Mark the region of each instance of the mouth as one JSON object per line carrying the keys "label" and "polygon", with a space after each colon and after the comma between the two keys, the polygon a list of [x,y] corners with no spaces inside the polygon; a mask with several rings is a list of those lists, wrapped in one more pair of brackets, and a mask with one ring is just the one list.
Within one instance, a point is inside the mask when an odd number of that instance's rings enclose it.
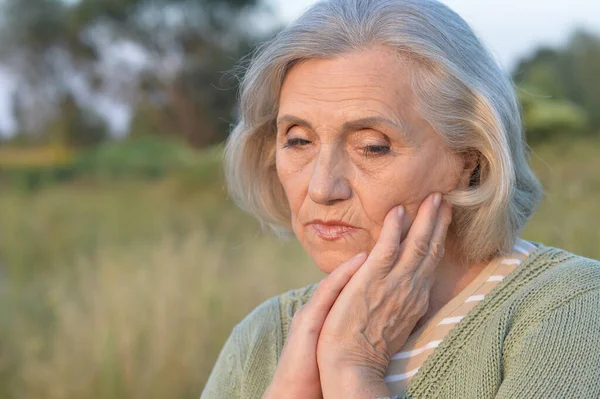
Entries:
{"label": "mouth", "polygon": [[358,228],[341,221],[332,220],[328,221],[317,220],[313,220],[305,225],[310,229],[320,238],[327,241],[335,241],[340,239],[350,234]]}

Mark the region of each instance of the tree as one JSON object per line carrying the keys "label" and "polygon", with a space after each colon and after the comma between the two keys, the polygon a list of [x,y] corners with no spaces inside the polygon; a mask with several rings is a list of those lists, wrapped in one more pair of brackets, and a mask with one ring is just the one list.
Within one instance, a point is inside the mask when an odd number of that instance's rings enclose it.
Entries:
{"label": "tree", "polygon": [[[181,137],[194,146],[200,147],[223,139],[232,121],[232,111],[235,100],[235,78],[225,73],[261,38],[252,30],[251,21],[259,14],[267,18],[272,11],[255,0],[82,0],[76,1],[56,0],[5,0],[1,4],[0,37],[5,38],[0,47],[0,62],[20,73],[22,78],[21,92],[36,93],[28,97],[37,99],[28,105],[30,110],[50,106],[57,112],[67,95],[84,102],[81,91],[109,96],[134,108],[146,109],[151,108],[160,113],[164,131]],[[122,56],[123,60],[115,63],[116,56]]]}
{"label": "tree", "polygon": [[584,31],[576,31],[565,47],[556,49],[546,48],[538,49],[531,57],[521,60],[513,74],[514,80],[521,89],[520,95],[524,108],[524,121],[530,137],[541,139],[551,135],[600,130],[600,82],[597,78],[600,74],[600,37]]}
{"label": "tree", "polygon": [[595,129],[600,129],[600,81],[598,78],[600,75],[600,37],[584,31],[578,31],[571,39],[565,50],[563,65],[564,63],[563,77],[567,98],[582,106],[590,117],[590,125]]}

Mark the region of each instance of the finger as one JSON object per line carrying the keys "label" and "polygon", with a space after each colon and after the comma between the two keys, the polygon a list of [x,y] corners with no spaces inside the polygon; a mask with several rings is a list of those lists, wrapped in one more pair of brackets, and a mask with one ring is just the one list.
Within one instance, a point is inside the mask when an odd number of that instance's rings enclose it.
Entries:
{"label": "finger", "polygon": [[402,220],[404,216],[404,207],[401,205],[391,209],[384,220],[383,226],[378,239],[368,258],[368,264],[375,268],[386,275],[396,262],[398,258],[400,249],[400,244],[402,232]]}
{"label": "finger", "polygon": [[307,322],[314,325],[318,325],[319,329],[324,322],[330,310],[340,293],[356,272],[365,261],[367,257],[365,253],[360,253],[342,264],[338,267],[328,276],[321,281],[312,296],[306,307],[304,316],[308,319]]}
{"label": "finger", "polygon": [[414,272],[428,255],[430,251],[430,242],[437,222],[439,210],[441,202],[441,193],[433,193],[423,201],[419,208],[415,219],[406,238],[401,245],[402,262],[410,271]]}
{"label": "finger", "polygon": [[445,201],[441,206],[430,242],[428,254],[416,271],[421,276],[432,276],[435,269],[445,254],[445,245],[448,228],[452,220],[452,206]]}

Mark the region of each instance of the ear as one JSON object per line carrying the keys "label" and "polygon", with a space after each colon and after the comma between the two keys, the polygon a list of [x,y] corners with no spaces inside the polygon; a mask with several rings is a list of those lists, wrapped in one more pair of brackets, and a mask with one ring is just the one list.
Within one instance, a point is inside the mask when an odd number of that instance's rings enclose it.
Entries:
{"label": "ear", "polygon": [[459,188],[465,189],[469,187],[475,187],[479,184],[480,176],[481,160],[481,156],[479,152],[473,149],[468,151],[463,154],[464,160],[464,165],[459,181]]}

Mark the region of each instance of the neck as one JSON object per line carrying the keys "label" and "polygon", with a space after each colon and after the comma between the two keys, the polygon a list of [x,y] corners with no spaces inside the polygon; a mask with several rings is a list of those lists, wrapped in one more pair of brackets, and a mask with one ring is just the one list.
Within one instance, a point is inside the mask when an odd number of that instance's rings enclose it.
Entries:
{"label": "neck", "polygon": [[468,262],[459,252],[456,245],[452,245],[451,241],[446,243],[446,253],[437,266],[435,273],[435,279],[430,292],[428,309],[424,316],[419,320],[414,328],[417,329],[431,319],[432,316],[436,313],[474,280],[479,273],[487,266],[488,262]]}

